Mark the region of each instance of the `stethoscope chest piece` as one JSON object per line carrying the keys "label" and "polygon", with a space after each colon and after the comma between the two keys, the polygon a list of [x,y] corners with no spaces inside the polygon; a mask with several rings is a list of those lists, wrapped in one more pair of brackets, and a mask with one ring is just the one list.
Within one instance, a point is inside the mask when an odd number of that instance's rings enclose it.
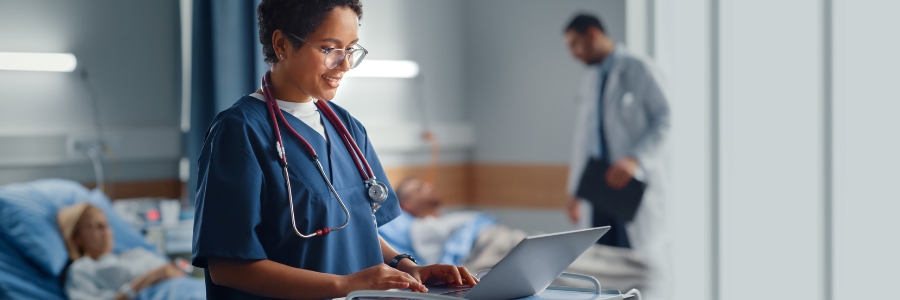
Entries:
{"label": "stethoscope chest piece", "polygon": [[369,185],[367,192],[370,199],[374,202],[379,204],[385,201],[388,197],[388,188],[384,183],[374,180],[374,179],[367,182]]}

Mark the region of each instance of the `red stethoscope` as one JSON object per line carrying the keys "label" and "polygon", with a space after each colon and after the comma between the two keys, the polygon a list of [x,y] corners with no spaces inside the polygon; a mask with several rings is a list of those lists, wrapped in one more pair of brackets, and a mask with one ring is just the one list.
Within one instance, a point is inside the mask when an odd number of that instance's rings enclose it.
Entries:
{"label": "red stethoscope", "polygon": [[[322,236],[331,232],[345,228],[350,220],[350,214],[346,206],[326,175],[315,151],[307,141],[297,132],[292,128],[283,115],[273,95],[270,74],[269,70],[262,79],[262,90],[275,133],[276,139],[276,148],[283,170],[283,174],[289,199],[292,225],[296,234],[303,238],[309,238],[317,236]],[[332,228],[326,227],[309,234],[303,234],[297,229],[286,155],[278,125],[279,121],[287,128],[290,133],[300,140],[313,160],[326,184],[339,202],[345,213],[347,219],[341,226]],[[323,100],[314,102],[316,106],[322,114],[336,129],[355,164],[364,182],[367,186],[367,195],[371,204],[373,219],[375,219],[375,213],[388,196],[388,188],[384,183],[377,181],[375,175],[359,147],[342,122],[327,103]]]}

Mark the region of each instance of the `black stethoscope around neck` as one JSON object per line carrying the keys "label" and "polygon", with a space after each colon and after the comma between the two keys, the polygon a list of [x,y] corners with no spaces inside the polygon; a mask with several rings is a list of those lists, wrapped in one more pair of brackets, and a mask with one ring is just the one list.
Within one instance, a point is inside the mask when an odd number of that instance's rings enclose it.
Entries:
{"label": "black stethoscope around neck", "polygon": [[[286,120],[273,95],[271,81],[271,71],[267,71],[262,80],[262,91],[275,134],[276,140],[276,150],[281,164],[286,185],[291,214],[291,222],[295,233],[302,238],[309,238],[317,236],[322,236],[331,232],[343,229],[349,224],[350,214],[346,206],[325,173],[315,150]],[[346,215],[345,223],[337,227],[326,227],[309,234],[302,234],[297,228],[286,154],[279,128],[278,122],[283,124],[293,136],[299,139],[310,155],[320,174],[333,194],[339,202]],[[388,196],[388,188],[384,183],[377,181],[374,173],[356,142],[342,122],[327,103],[323,100],[314,102],[320,112],[333,126],[343,142],[355,164],[364,183],[367,187],[367,194],[371,207],[373,220],[377,211]]]}

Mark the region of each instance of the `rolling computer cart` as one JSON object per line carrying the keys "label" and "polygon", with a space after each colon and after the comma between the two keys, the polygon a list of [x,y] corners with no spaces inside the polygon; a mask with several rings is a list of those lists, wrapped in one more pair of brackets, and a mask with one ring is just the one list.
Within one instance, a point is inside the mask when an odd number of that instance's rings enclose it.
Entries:
{"label": "rolling computer cart", "polygon": [[[587,281],[594,285],[594,289],[581,288],[562,286],[551,286],[540,293],[531,297],[519,298],[523,300],[575,300],[579,299],[604,300],[622,300],[627,299],[642,300],[639,291],[633,290],[623,294],[616,290],[602,290],[599,282],[594,278],[590,276],[570,273],[562,273],[558,278],[566,278]],[[386,299],[407,300],[459,300],[465,298],[434,294],[427,294],[405,291],[385,291],[364,290],[351,293],[344,299],[349,300],[373,300],[377,299],[382,300]]]}

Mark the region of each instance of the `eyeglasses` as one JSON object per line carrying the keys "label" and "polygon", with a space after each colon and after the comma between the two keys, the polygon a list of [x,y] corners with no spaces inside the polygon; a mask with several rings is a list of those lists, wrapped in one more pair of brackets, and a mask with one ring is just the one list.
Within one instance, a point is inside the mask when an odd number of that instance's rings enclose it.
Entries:
{"label": "eyeglasses", "polygon": [[349,50],[343,49],[320,47],[308,42],[304,39],[290,33],[287,34],[317,49],[325,54],[324,65],[329,69],[333,69],[339,66],[346,57],[352,69],[357,67],[363,60],[368,53],[368,51],[360,45],[358,44]]}

